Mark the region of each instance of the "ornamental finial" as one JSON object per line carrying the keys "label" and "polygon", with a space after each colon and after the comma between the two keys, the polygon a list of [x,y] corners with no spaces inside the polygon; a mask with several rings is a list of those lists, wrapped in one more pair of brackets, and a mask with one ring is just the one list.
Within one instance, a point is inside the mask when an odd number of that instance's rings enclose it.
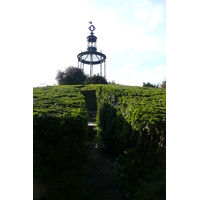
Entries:
{"label": "ornamental finial", "polygon": [[94,24],[93,26],[91,21],[88,22],[92,25],[89,26],[89,29],[92,33],[96,28],[94,26]]}

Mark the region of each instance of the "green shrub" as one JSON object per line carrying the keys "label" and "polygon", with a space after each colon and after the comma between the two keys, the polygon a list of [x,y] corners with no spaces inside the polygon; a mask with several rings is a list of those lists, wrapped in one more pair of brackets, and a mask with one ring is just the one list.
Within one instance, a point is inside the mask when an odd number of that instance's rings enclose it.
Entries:
{"label": "green shrub", "polygon": [[88,111],[96,111],[97,109],[96,94],[95,90],[82,90],[81,92],[84,96],[85,97],[86,107]]}
{"label": "green shrub", "polygon": [[79,89],[74,87],[58,86],[56,87],[34,88],[33,93],[34,100],[33,109],[33,177],[34,181],[44,186],[45,196],[46,199],[81,199],[88,194],[85,189],[84,180],[87,166],[89,161],[86,147],[87,133],[87,112],[83,95],[81,95]]}
{"label": "green shrub", "polygon": [[108,84],[107,79],[106,81],[105,77],[99,76],[93,75],[95,76],[91,76],[87,77],[86,81],[86,85],[93,84]]}
{"label": "green shrub", "polygon": [[[161,89],[117,86],[105,86],[97,89],[97,101],[98,105],[97,120],[97,139],[99,146],[110,151],[117,152],[119,156],[115,166],[124,195],[128,199],[155,199],[164,199],[166,191],[165,187],[166,163],[166,112],[166,92]],[[148,184],[152,188],[148,189]]]}

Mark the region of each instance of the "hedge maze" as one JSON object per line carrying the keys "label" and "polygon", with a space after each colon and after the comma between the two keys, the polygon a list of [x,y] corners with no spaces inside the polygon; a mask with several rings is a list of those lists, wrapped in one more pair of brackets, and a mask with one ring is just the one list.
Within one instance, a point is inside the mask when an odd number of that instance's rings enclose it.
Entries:
{"label": "hedge maze", "polygon": [[158,88],[151,88],[127,86],[115,85],[89,85],[87,86],[58,86],[35,88],[33,90],[33,118],[34,166],[34,181],[38,183],[44,190],[46,199],[87,199],[87,193],[84,183],[84,178],[87,170],[88,162],[88,156],[86,147],[88,112],[86,111],[97,109],[96,124],[97,122],[97,133],[95,137],[98,147],[103,150],[115,153],[117,157],[114,167],[125,198],[137,200],[142,199],[166,199],[166,90]]}

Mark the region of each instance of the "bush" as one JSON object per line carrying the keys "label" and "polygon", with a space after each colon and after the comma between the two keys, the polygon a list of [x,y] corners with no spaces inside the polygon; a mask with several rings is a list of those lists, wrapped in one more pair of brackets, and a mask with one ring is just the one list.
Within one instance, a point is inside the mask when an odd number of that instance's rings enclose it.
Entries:
{"label": "bush", "polygon": [[126,87],[107,85],[109,86],[103,86],[97,90],[97,102],[98,106],[97,117],[97,141],[100,147],[101,147],[119,155],[115,165],[115,170],[119,178],[119,183],[121,184],[124,195],[128,199],[142,199],[146,200],[151,199],[165,199],[166,191],[166,177],[166,140],[166,92],[161,89],[138,87]]}
{"label": "bush", "polygon": [[143,82],[143,87],[156,87],[154,85],[148,82],[147,83]]}
{"label": "bush", "polygon": [[106,81],[105,77],[99,76],[93,75],[95,76],[87,77],[86,81],[86,85],[91,84],[108,84],[107,79]]}
{"label": "bush", "polygon": [[55,79],[56,79],[60,86],[61,85],[70,85],[81,84],[85,84],[85,83],[87,76],[84,72],[83,69],[82,69],[76,67],[72,67],[72,66],[67,68],[63,71],[61,71],[59,70],[57,74]]}
{"label": "bush", "polygon": [[34,102],[33,107],[33,181],[41,186],[45,194],[45,199],[52,199],[50,200],[59,199],[66,199],[79,200],[88,194],[85,188],[84,181],[86,172],[86,168],[89,162],[86,144],[87,136],[87,118],[88,120],[87,112],[83,95],[80,94],[80,90],[73,86],[58,86],[54,87],[34,88],[33,93]]}

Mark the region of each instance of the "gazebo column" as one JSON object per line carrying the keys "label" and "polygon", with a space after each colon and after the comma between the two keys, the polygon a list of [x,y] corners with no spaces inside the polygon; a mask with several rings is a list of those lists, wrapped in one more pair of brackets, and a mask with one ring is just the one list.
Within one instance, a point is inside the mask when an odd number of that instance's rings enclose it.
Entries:
{"label": "gazebo column", "polygon": [[106,79],[106,59],[104,62],[104,76]]}
{"label": "gazebo column", "polygon": [[90,76],[93,76],[93,68],[92,61],[93,63],[92,58],[92,54],[90,54]]}
{"label": "gazebo column", "polygon": [[101,56],[100,61],[100,76],[102,76],[102,59],[101,61],[102,57]]}

